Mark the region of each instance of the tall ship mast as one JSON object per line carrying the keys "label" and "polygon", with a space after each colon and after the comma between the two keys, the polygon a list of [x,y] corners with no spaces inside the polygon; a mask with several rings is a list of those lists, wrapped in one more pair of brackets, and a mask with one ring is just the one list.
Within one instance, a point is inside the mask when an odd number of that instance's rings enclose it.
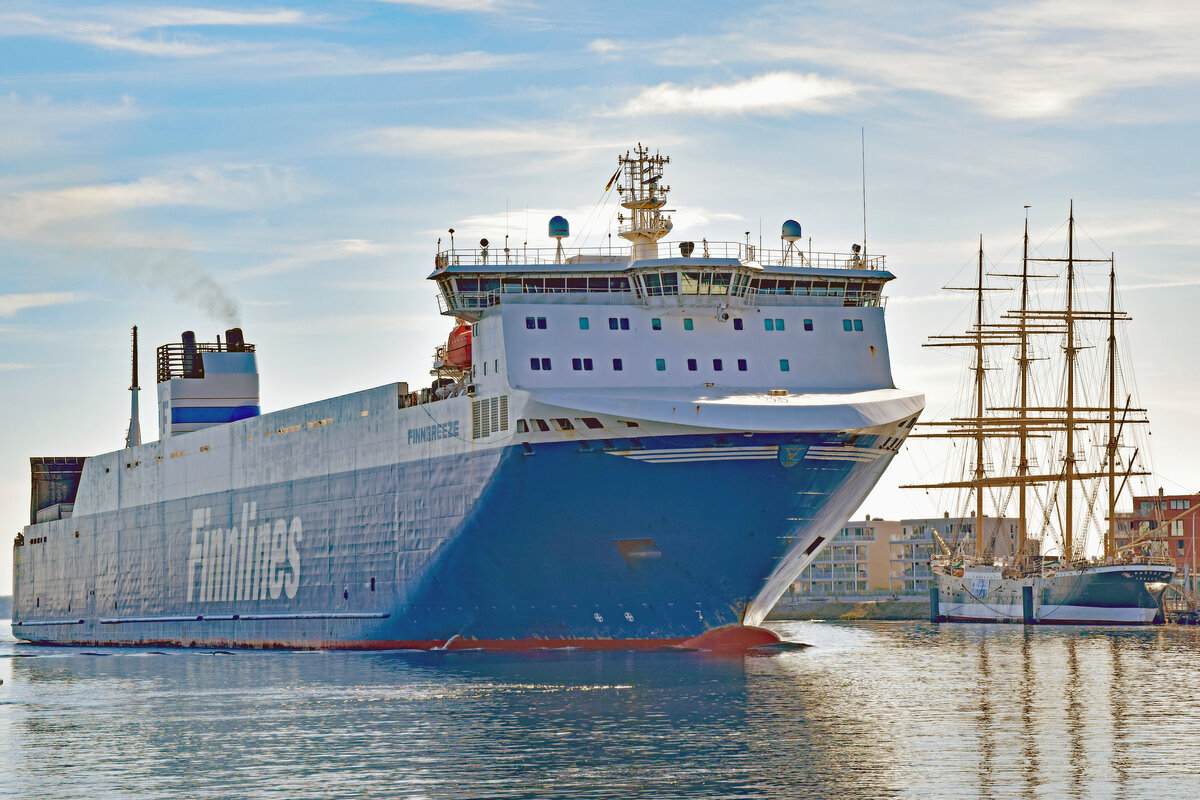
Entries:
{"label": "tall ship mast", "polygon": [[139,441],[136,408],[126,448],[88,457],[34,458],[30,521],[15,543],[13,633],[22,640],[61,644],[346,648],[750,647],[779,641],[759,624],[787,587],[831,540],[883,474],[923,409],[923,395],[894,387],[885,326],[885,287],[893,278],[881,254],[799,251],[800,225],[786,220],[777,250],[712,240],[663,242],[671,229],[663,171],[670,159],[640,146],[618,158],[615,197],[625,249],[567,247],[571,226],[561,215],[548,220],[549,248],[469,247],[438,245],[429,274],[449,335],[433,355],[430,379],[389,384],[282,410],[261,410],[257,363],[266,353],[233,328],[207,342],[190,331],[156,350],[158,440]]}
{"label": "tall ship mast", "polygon": [[[961,491],[973,500],[975,518],[970,541],[944,542],[931,564],[936,584],[931,596],[940,616],[953,621],[1146,624],[1159,618],[1162,595],[1176,570],[1152,540],[1119,550],[1116,545],[1117,505],[1131,478],[1149,474],[1139,468],[1141,451],[1125,445],[1125,436],[1135,426],[1147,424],[1145,409],[1133,407],[1133,395],[1121,392],[1117,331],[1130,318],[1117,308],[1114,258],[1084,259],[1077,255],[1073,207],[1068,218],[1065,258],[1031,257],[1026,219],[1020,273],[997,273],[992,276],[1019,280],[1019,303],[991,323],[985,317],[985,275],[982,243],[975,286],[975,322],[966,334],[931,337],[927,346],[967,347],[972,353],[972,406],[966,415],[922,424],[931,430],[914,435],[970,441],[975,462],[965,479],[907,487]],[[987,370],[985,354],[993,348],[1012,354],[1016,403],[1005,406],[988,393]],[[1060,268],[1063,282],[1062,302],[1050,307],[1031,306],[1031,281],[1055,276],[1030,273],[1031,264]],[[1100,310],[1080,306],[1080,269],[1107,264],[1106,306]],[[1103,363],[1095,382],[1082,379],[1081,354],[1090,349],[1086,328],[1104,327]],[[1003,519],[1016,493],[1018,532],[1015,543],[988,536],[989,519]],[[1056,398],[1037,388],[1034,362],[1045,361],[1044,379],[1059,371],[1061,391]],[[1103,385],[1104,397],[1081,397],[1081,385]],[[1089,550],[1089,533],[1096,531],[1100,548]],[[1046,342],[1045,356],[1035,357],[1040,341]],[[990,493],[994,518],[984,514]]]}

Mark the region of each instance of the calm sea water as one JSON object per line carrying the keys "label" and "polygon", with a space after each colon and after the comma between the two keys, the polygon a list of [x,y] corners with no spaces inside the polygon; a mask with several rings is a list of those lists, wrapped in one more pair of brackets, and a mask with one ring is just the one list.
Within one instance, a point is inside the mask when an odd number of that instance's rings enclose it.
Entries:
{"label": "calm sea water", "polygon": [[1200,630],[1069,629],[903,623],[784,623],[776,626],[785,637],[814,647],[768,657],[718,658],[696,654],[547,652],[533,654],[269,652],[39,648],[13,642],[6,622],[0,648],[0,796],[18,798],[222,798],[226,797],[531,798],[758,798],[1195,798],[1200,796]]}

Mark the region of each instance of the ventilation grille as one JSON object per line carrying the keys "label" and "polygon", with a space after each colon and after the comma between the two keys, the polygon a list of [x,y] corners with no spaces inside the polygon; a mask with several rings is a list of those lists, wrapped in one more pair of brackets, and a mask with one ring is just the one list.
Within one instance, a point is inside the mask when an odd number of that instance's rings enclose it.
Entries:
{"label": "ventilation grille", "polygon": [[474,401],[472,405],[472,439],[478,439],[488,437],[494,433],[507,431],[509,427],[508,406],[508,395],[503,395]]}

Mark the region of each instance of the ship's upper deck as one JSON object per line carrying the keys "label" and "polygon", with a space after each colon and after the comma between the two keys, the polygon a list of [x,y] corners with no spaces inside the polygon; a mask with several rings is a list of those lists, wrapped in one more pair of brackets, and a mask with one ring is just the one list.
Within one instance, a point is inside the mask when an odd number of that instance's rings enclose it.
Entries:
{"label": "ship's upper deck", "polygon": [[657,243],[659,257],[633,260],[630,248],[565,250],[548,248],[454,249],[438,252],[430,279],[438,282],[441,313],[476,320],[487,309],[506,301],[557,303],[663,305],[678,303],[700,306],[812,305],[881,306],[883,285],[895,276],[885,270],[885,256],[804,251],[794,247],[774,251],[739,242]]}

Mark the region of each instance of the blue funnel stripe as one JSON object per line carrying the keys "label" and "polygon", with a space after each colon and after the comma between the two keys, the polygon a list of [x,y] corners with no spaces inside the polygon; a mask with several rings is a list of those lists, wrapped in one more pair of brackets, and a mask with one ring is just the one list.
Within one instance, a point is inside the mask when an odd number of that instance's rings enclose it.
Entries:
{"label": "blue funnel stripe", "polygon": [[257,416],[261,413],[258,405],[247,405],[235,407],[172,407],[172,424],[222,423],[226,423]]}

